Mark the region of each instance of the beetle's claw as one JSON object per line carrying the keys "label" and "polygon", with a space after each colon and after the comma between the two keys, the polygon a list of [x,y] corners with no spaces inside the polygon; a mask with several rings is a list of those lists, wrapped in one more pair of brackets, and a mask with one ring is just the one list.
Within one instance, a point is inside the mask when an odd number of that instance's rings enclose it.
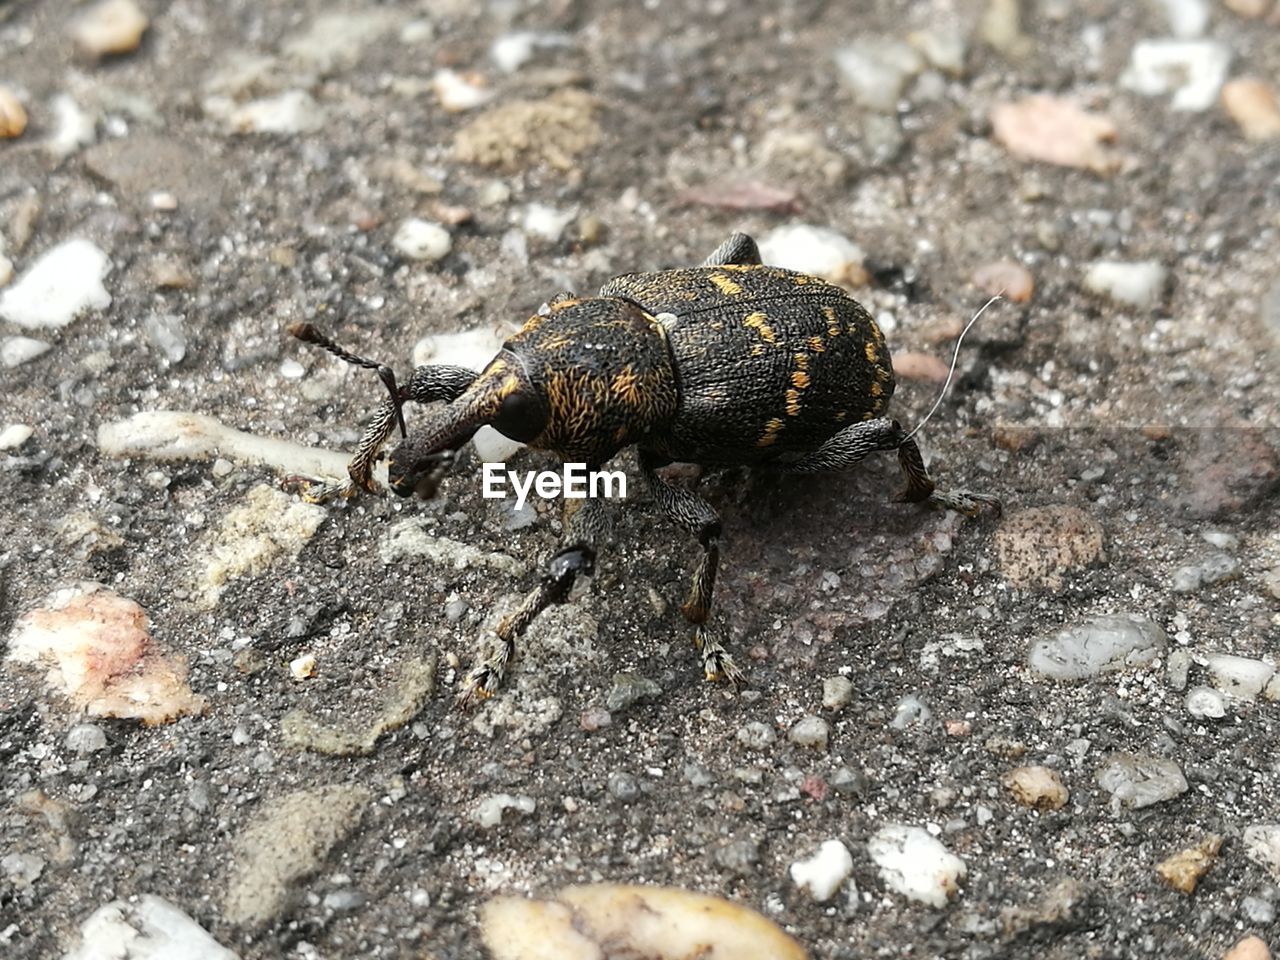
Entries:
{"label": "beetle's claw", "polygon": [[298,494],[305,503],[323,504],[336,499],[345,499],[357,494],[357,487],[349,480],[339,480],[335,478],[321,478],[298,475],[291,475],[281,478],[281,487],[285,492]]}
{"label": "beetle's claw", "polygon": [[992,495],[961,490],[945,492],[935,492],[929,496],[927,503],[942,509],[950,509],[975,518],[985,506],[991,508],[997,516],[1002,512],[1002,504],[1000,499]]}
{"label": "beetle's claw", "polygon": [[701,657],[705,681],[714,682],[723,679],[736,689],[741,683],[745,682],[745,675],[722,645],[703,626],[695,628],[694,643]]}

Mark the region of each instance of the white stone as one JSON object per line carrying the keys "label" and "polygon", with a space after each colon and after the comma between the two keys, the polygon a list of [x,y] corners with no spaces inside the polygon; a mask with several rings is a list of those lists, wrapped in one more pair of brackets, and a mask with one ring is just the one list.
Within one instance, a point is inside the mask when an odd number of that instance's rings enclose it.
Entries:
{"label": "white stone", "polygon": [[949,29],[942,27],[928,28],[908,35],[908,42],[922,54],[931,65],[953,76],[961,76],[964,71],[967,46],[965,35],[957,25]]}
{"label": "white stone", "polygon": [[1167,638],[1163,630],[1153,622],[1134,615],[1105,615],[1090,618],[1063,628],[1052,635],[1033,642],[1028,655],[1028,665],[1034,672],[1056,680],[1078,680],[1104,672],[1110,672],[1152,663],[1167,645]]}
{"label": "white stone", "polygon": [[571,42],[568,35],[561,33],[521,31],[502,35],[494,41],[490,48],[490,57],[503,72],[513,73],[530,60],[538,49],[568,47]]}
{"label": "white stone", "polygon": [[853,860],[849,849],[839,839],[831,839],[823,842],[811,857],[793,862],[789,869],[793,881],[799,889],[806,891],[816,902],[825,902],[835,893],[852,872]]}
{"label": "white stone", "polygon": [[914,694],[908,694],[900,699],[895,708],[895,714],[890,723],[891,729],[904,730],[911,726],[926,722],[932,717],[932,712],[928,705]]}
{"label": "white stone", "polygon": [[[157,460],[210,459],[221,456],[273,467],[283,473],[317,477],[345,477],[349,454],[309,447],[289,441],[259,436],[230,428],[211,416],[183,411],[144,411],[122,420],[102,424],[97,430],[97,443],[100,451],[107,456],[148,458]],[[375,478],[385,483],[385,464],[375,468]]]}
{"label": "white stone", "polygon": [[1142,40],[1132,50],[1130,64],[1120,78],[1120,84],[1126,88],[1147,96],[1158,96],[1172,91],[1171,108],[1182,111],[1205,111],[1217,102],[1231,62],[1231,50],[1224,44],[1209,40]]}
{"label": "white stone", "polygon": [[945,906],[949,898],[957,892],[959,880],[967,874],[964,862],[921,827],[891,823],[877,831],[867,842],[868,853],[879,868],[882,878],[889,889],[915,900],[937,907]]}
{"label": "white stone", "polygon": [[19,280],[0,294],[0,317],[26,328],[57,328],[66,326],[82,311],[88,309],[103,309],[111,305],[111,297],[102,282],[113,266],[105,253],[89,240],[77,238],[65,242],[49,250],[35,262]]}
{"label": "white stone", "polygon": [[304,654],[290,661],[289,667],[290,672],[294,679],[300,681],[308,679],[314,675],[317,662],[317,658],[312,654]]}
{"label": "white stone", "polygon": [[1208,24],[1210,16],[1209,4],[1204,0],[1160,0],[1168,20],[1171,34],[1179,39],[1193,39],[1203,35]]}
{"label": "white stone", "polygon": [[1096,779],[1100,786],[1112,795],[1112,805],[1117,813],[1121,807],[1143,808],[1179,796],[1190,788],[1177,762],[1163,758],[1125,753],[1115,753],[1110,755],[1105,766],[1098,771]]}
{"label": "white stone", "polygon": [[1218,691],[1208,687],[1199,686],[1193,688],[1188,691],[1184,700],[1185,707],[1190,715],[1199,719],[1221,719],[1226,713],[1224,696]]}
{"label": "white stone", "polygon": [[96,138],[96,124],[94,118],[83,110],[69,95],[61,94],[54,98],[51,104],[54,117],[54,132],[45,143],[46,149],[57,158],[63,158],[71,155],[82,147],[93,143]]}
{"label": "white stone", "polygon": [[493,99],[494,91],[469,77],[447,68],[436,70],[432,80],[432,87],[441,106],[448,112],[462,112],[482,105]]}
{"label": "white stone", "polygon": [[1243,839],[1246,855],[1267,870],[1275,881],[1280,881],[1280,824],[1255,824],[1246,828],[1243,833]]}
{"label": "white stone", "polygon": [[117,900],[98,909],[81,925],[81,944],[63,956],[63,960],[238,960],[238,955],[222,946],[191,918],[171,903],[159,897],[143,894],[135,904]]}
{"label": "white stone", "polygon": [[211,101],[206,103],[206,110],[216,115],[224,116],[233,131],[240,133],[280,134],[284,135],[317,131],[323,127],[326,119],[324,110],[308,92],[301,90],[289,90],[272,97],[258,99],[227,109],[217,102]]}
{"label": "white stone", "polygon": [[526,208],[522,223],[523,229],[529,234],[554,243],[560,239],[565,228],[577,215],[577,209],[558,210],[542,203],[532,203]]}
{"label": "white stone", "polygon": [[1158,303],[1164,288],[1167,272],[1162,265],[1154,261],[1127,262],[1111,261],[1097,261],[1089,266],[1084,276],[1084,286],[1092,292],[1107,296],[1116,301],[1142,308],[1152,308]]}
{"label": "white stone", "polygon": [[459,571],[477,567],[482,567],[507,575],[513,576],[523,572],[523,567],[517,560],[505,554],[482,551],[468,544],[445,537],[433,536],[426,532],[427,520],[412,518],[394,524],[379,545],[379,554],[384,564],[392,566],[406,558],[421,557],[445,567]]}
{"label": "white stone", "polygon": [[6,368],[13,368],[38,357],[42,355],[51,348],[51,344],[45,341],[21,336],[5,337],[0,343],[0,363]]}
{"label": "white stone", "polygon": [[305,18],[301,29],[284,40],[281,45],[281,52],[295,63],[323,74],[342,68],[354,66],[368,45],[395,26],[404,18],[401,12],[366,3],[356,10],[328,13],[311,18]]}
{"label": "white stone", "polygon": [[853,692],[853,682],[847,677],[840,674],[824,679],[822,704],[825,708],[835,711],[843,709],[851,701]]}
{"label": "white stone", "polygon": [[923,60],[919,53],[907,44],[889,38],[865,38],[836,50],[834,55],[836,64],[844,80],[853,91],[856,99],[863,106],[882,113],[891,113],[895,111],[908,81],[924,67]]}
{"label": "white stone", "polygon": [[33,435],[33,429],[25,424],[9,424],[0,429],[0,452],[19,448]]}
{"label": "white stone", "polygon": [[1205,662],[1211,676],[1212,685],[1217,689],[1235,698],[1251,702],[1256,700],[1266,687],[1275,672],[1274,666],[1264,661],[1232,655],[1216,653],[1205,656]]}
{"label": "white stone", "polygon": [[14,273],[14,267],[12,261],[6,256],[0,255],[0,286],[5,286],[12,280]]}
{"label": "white stone", "polygon": [[844,236],[828,228],[802,224],[779,226],[764,236],[759,244],[763,262],[784,268],[817,275],[838,282],[848,278],[851,270],[860,268],[864,258],[863,250]]}
{"label": "white stone", "polygon": [[439,261],[452,250],[452,239],[447,229],[439,224],[415,218],[408,218],[401,222],[392,239],[392,245],[398,252],[411,259],[430,262]]}
{"label": "white stone", "polygon": [[482,798],[476,802],[471,814],[471,820],[483,828],[493,827],[501,823],[503,812],[508,809],[514,809],[526,815],[534,813],[536,806],[536,801],[532,796],[501,793]]}
{"label": "white stone", "polygon": [[798,745],[823,750],[827,749],[830,728],[828,723],[820,717],[812,716],[806,716],[799,720],[791,729],[788,734],[788,739]]}

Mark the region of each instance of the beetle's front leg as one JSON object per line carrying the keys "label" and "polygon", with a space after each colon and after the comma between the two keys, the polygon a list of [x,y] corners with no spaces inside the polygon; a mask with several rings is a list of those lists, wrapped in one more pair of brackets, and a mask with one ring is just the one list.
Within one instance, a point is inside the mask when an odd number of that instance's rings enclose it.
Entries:
{"label": "beetle's front leg", "polygon": [[493,650],[469,672],[457,697],[458,706],[466,707],[493,695],[499,688],[515,652],[516,642],[543,610],[566,600],[578,576],[591,576],[595,570],[596,546],[604,540],[604,512],[598,499],[565,500],[563,519],[564,529],[561,546],[551,558],[539,585],[527,595],[518,608],[500,621],[495,631],[497,640]]}
{"label": "beetle's front leg", "polygon": [[694,625],[694,644],[700,655],[705,678],[710,681],[723,678],[736,685],[744,679],[744,674],[706,624],[709,618],[719,560],[719,538],[721,534],[721,522],[717,513],[706,500],[690,490],[671,484],[656,473],[657,461],[642,450],[640,458],[643,473],[657,503],[668,517],[683,528],[697,535],[703,552],[691,579],[689,595],[681,610],[686,619]]}
{"label": "beetle's front leg", "polygon": [[[348,498],[362,491],[377,493],[380,488],[371,475],[383,447],[399,423],[398,404],[388,397],[383,402],[366,428],[347,468],[347,480],[320,480],[302,477],[288,479],[300,487],[303,498],[309,502],[322,503],[337,497]],[[451,365],[423,365],[416,368],[410,380],[398,390],[398,403],[411,402],[426,404],[438,401],[450,402],[462,394],[478,374],[470,369]]]}

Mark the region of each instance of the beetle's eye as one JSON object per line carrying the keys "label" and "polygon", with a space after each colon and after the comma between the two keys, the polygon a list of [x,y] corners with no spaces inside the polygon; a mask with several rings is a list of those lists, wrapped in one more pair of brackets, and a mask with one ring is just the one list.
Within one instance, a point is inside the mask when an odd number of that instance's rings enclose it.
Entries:
{"label": "beetle's eye", "polygon": [[502,434],[515,441],[525,443],[530,442],[542,433],[546,425],[547,413],[539,398],[530,391],[517,390],[504,398],[491,425]]}

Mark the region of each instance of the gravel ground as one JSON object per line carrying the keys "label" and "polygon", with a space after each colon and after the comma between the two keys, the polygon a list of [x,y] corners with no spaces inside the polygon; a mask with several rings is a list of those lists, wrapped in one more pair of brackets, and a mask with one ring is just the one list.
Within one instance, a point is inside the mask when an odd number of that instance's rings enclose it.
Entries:
{"label": "gravel ground", "polygon": [[[1246,0],[783,3],[431,2],[358,6],[143,0],[95,26],[80,3],[0,4],[0,131],[0,238],[0,462],[8,500],[0,519],[0,634],[10,639],[0,678],[0,953],[18,958],[67,956],[98,908],[169,902],[239,957],[480,957],[483,903],[585,882],[660,884],[724,897],[763,913],[818,957],[1263,957],[1280,939],[1280,781],[1277,652],[1280,647],[1280,280],[1280,8]],[[702,683],[678,608],[697,546],[656,515],[635,471],[596,577],[531,629],[503,693],[470,714],[451,706],[478,641],[536,579],[561,530],[553,505],[482,499],[476,455],[465,456],[431,502],[367,496],[319,508],[279,491],[300,451],[251,437],[349,451],[381,394],[376,379],[287,338],[286,325],[310,319],[351,350],[409,369],[415,343],[441,357],[512,329],[559,289],[590,291],[617,273],[697,263],[735,228],[757,236],[773,262],[800,261],[847,284],[885,327],[901,375],[894,415],[915,424],[932,403],[959,327],[1000,286],[1008,292],[966,339],[955,386],[922,437],[940,483],[999,495],[1005,513],[970,519],[890,502],[899,480],[888,457],[845,475],[790,479],[731,470],[701,480],[726,522],[717,610],[749,681],[738,692]],[[930,836],[964,863],[949,880],[914,897],[902,890],[928,865]],[[900,877],[883,863],[896,825],[924,828]],[[59,669],[23,661],[31,644],[71,624]],[[137,419],[162,410],[199,413],[246,434],[202,440],[217,424]],[[835,852],[802,884],[790,869],[821,849]],[[99,922],[82,933],[91,948],[114,936]],[[1156,866],[1197,846],[1189,866]],[[512,468],[545,465],[525,450]]]}

